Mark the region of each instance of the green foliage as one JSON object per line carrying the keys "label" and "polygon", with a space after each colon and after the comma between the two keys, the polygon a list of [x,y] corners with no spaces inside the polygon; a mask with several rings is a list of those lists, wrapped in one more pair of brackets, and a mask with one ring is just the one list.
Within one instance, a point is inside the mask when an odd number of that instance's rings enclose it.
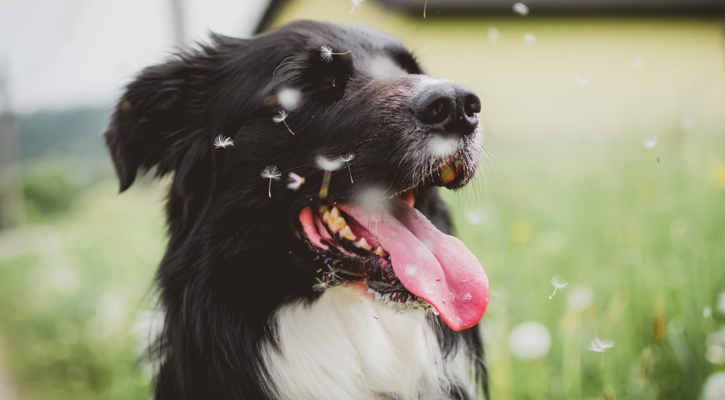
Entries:
{"label": "green foliage", "polygon": [[23,194],[28,212],[32,214],[49,215],[57,214],[63,212],[68,211],[72,203],[80,188],[78,184],[72,177],[69,171],[57,165],[48,165],[35,169],[24,176],[23,183]]}

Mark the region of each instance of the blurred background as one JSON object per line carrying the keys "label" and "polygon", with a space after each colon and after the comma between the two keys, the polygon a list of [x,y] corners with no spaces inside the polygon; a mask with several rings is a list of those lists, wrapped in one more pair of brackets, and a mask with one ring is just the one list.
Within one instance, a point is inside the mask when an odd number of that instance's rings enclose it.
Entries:
{"label": "blurred background", "polygon": [[[101,136],[113,102],[137,71],[207,37],[208,30],[243,38],[299,18],[371,25],[398,36],[430,74],[447,77],[471,86],[481,97],[488,155],[473,184],[458,192],[446,192],[460,236],[484,265],[491,281],[491,300],[483,325],[493,399],[725,399],[725,0],[530,0],[519,3],[509,0],[0,0],[0,399],[148,399],[150,376],[148,369],[136,362],[141,346],[136,321],[155,305],[151,281],[165,246],[162,206],[165,182],[143,180],[121,196]],[[598,345],[608,340],[615,346],[603,349]]]}

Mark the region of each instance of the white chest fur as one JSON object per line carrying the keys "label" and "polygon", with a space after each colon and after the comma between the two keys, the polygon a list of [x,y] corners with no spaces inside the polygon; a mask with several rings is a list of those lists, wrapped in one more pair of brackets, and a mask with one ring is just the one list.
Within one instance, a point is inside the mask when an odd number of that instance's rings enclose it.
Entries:
{"label": "white chest fur", "polygon": [[462,351],[443,359],[435,333],[427,321],[423,312],[396,313],[389,306],[360,295],[345,286],[329,289],[316,301],[307,305],[299,303],[286,306],[277,313],[279,351],[269,346],[265,352],[265,361],[278,399],[353,400],[392,398],[401,400],[414,399],[445,399],[453,384],[464,388],[472,398],[475,391],[471,383],[468,361]]}

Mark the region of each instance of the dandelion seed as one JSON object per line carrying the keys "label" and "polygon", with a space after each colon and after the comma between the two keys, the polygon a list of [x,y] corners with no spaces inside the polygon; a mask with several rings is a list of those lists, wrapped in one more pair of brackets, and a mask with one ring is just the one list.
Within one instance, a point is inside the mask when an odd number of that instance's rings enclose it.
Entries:
{"label": "dandelion seed", "polygon": [[489,29],[489,40],[492,42],[498,42],[500,38],[500,33],[498,29],[494,27],[493,27]]}
{"label": "dandelion seed", "polygon": [[350,0],[351,4],[352,2],[352,7],[350,11],[350,15],[357,7],[358,9],[365,0]]}
{"label": "dandelion seed", "polygon": [[271,199],[271,185],[273,180],[277,181],[281,179],[281,174],[276,166],[273,165],[269,165],[262,171],[261,176],[264,179],[269,179],[269,183],[268,194]]}
{"label": "dandelion seed", "polygon": [[324,62],[328,63],[333,61],[332,60],[334,55],[346,55],[352,53],[352,51],[351,50],[341,53],[337,53],[333,52],[332,48],[328,46],[322,46],[320,49],[321,54],[321,58]]}
{"label": "dandelion seed", "polygon": [[557,275],[558,276],[554,276],[550,279],[550,283],[555,287],[553,294],[549,296],[549,299],[552,299],[555,294],[557,290],[565,288],[568,284],[564,279]]}
{"label": "dandelion seed", "polygon": [[581,85],[582,85],[583,93],[586,93],[586,87],[589,85],[591,85],[591,80],[587,78],[579,77],[577,79],[577,83]]}
{"label": "dandelion seed", "polygon": [[297,191],[305,182],[305,178],[293,172],[290,172],[288,176],[289,181],[286,188]]}
{"label": "dandelion seed", "polygon": [[652,137],[650,138],[646,138],[642,143],[644,148],[647,149],[655,147],[657,143],[657,139],[656,137]]}
{"label": "dandelion seed", "polygon": [[527,33],[523,35],[523,39],[525,43],[529,45],[533,45],[536,41],[536,36],[530,33]]}
{"label": "dandelion seed", "polygon": [[[603,373],[604,369],[604,353],[606,350],[615,346],[614,342],[609,340],[600,340],[599,338],[595,337],[590,344],[588,348],[590,351],[597,352],[602,354],[601,359],[601,365],[602,363],[601,370]],[[595,365],[593,362],[593,366]]]}
{"label": "dandelion seed", "polygon": [[519,15],[524,16],[528,15],[529,11],[529,7],[524,4],[520,2],[518,2],[513,5],[512,9],[515,13]]}
{"label": "dandelion seed", "polygon": [[346,163],[348,169],[351,182],[352,183],[354,183],[350,167],[350,162],[355,158],[354,154],[350,153],[344,155],[339,157],[338,160],[339,161],[343,163]]}
{"label": "dandelion seed", "polygon": [[295,135],[294,133],[289,126],[286,121],[286,119],[288,115],[284,110],[280,110],[278,114],[273,117],[273,122],[278,123],[282,122],[287,128],[289,132],[293,135]]}
{"label": "dandelion seed", "polygon": [[222,136],[224,135],[220,135],[215,138],[215,140],[213,144],[216,148],[225,148],[225,149],[229,146],[233,146],[234,144],[233,140],[230,138]]}
{"label": "dandelion seed", "polygon": [[276,95],[277,99],[277,103],[285,110],[293,111],[299,107],[301,100],[302,95],[300,90],[292,88],[283,88]]}
{"label": "dandelion seed", "polygon": [[324,280],[316,277],[317,283],[313,285],[313,290],[316,291],[323,291],[329,288],[330,287],[328,283]]}
{"label": "dandelion seed", "polygon": [[330,271],[325,274],[326,276],[326,281],[333,283],[334,283],[341,279],[339,275],[338,274],[338,270],[332,267],[329,267]]}
{"label": "dandelion seed", "polygon": [[328,160],[326,157],[318,156],[316,160],[317,165],[324,171],[322,185],[319,194],[319,198],[323,199],[327,197],[332,172],[338,170],[342,167],[342,162],[338,160]]}
{"label": "dandelion seed", "polygon": [[424,19],[426,19],[426,15],[427,3],[428,0],[425,0],[424,5],[423,15]]}

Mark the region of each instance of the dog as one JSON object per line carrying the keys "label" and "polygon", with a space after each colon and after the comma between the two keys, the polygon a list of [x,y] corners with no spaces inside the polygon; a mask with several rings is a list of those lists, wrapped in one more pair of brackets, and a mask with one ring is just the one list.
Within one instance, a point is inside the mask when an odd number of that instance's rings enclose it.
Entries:
{"label": "dog", "polygon": [[480,98],[470,89],[453,81],[425,75],[415,58],[394,38],[373,28],[308,21],[297,21],[247,40],[214,35],[209,42],[142,71],[126,88],[111,117],[105,136],[123,193],[140,172],[171,176],[166,207],[169,243],[155,278],[164,325],[147,354],[156,365],[152,397],[157,400],[242,399],[472,399],[488,397],[487,373],[478,325],[488,303],[488,281],[477,259],[451,232],[449,213],[438,192],[439,188],[457,189],[469,182],[483,153]]}

